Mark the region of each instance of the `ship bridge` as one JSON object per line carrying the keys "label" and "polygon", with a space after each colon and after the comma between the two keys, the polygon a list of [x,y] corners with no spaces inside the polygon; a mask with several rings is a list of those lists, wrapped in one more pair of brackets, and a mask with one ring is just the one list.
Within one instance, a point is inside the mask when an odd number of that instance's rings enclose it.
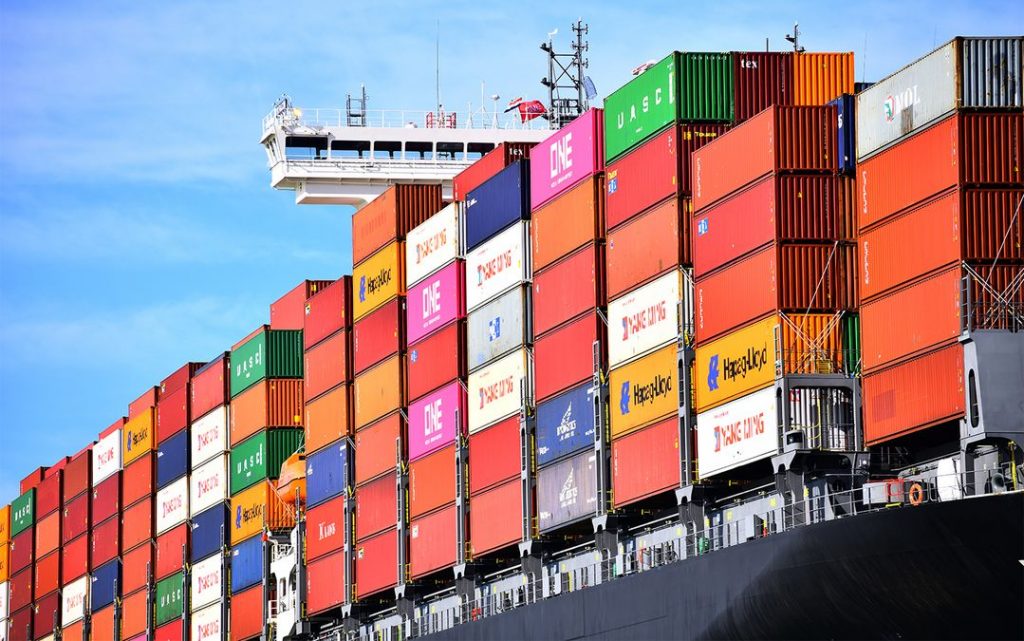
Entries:
{"label": "ship bridge", "polygon": [[299,108],[283,97],[263,120],[261,142],[267,152],[272,188],[295,191],[296,204],[343,204],[360,206],[371,200],[395,183],[442,184],[445,199],[452,199],[452,178],[498,145],[505,142],[538,143],[551,133],[549,122],[540,118],[523,124],[517,114],[387,110],[358,110],[331,108]]}

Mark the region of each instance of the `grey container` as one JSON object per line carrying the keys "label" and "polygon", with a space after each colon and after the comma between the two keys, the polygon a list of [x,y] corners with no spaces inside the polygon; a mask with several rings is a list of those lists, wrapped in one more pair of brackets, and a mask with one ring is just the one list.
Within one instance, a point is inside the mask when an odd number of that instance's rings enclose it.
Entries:
{"label": "grey container", "polygon": [[597,457],[593,451],[586,451],[573,457],[539,469],[537,473],[537,506],[540,532],[546,532],[595,516],[597,508]]}
{"label": "grey container", "polygon": [[858,94],[856,111],[857,160],[869,157],[905,137],[960,109],[988,109],[1021,110],[1024,105],[1022,90],[1022,45],[1024,36],[980,38],[958,37]]}
{"label": "grey container", "polygon": [[529,286],[521,286],[509,291],[472,312],[468,316],[467,329],[468,362],[469,370],[473,371],[529,343],[532,335],[530,320],[532,316],[530,309],[531,294]]}

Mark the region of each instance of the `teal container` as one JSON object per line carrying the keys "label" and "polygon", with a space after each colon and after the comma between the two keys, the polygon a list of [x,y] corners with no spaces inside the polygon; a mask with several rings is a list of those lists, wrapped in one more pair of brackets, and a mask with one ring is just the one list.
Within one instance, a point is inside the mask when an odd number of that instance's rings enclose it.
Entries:
{"label": "teal container", "polygon": [[304,431],[300,429],[285,428],[263,431],[254,435],[232,448],[230,455],[230,491],[233,496],[261,481],[278,478],[282,464],[304,444]]}
{"label": "teal container", "polygon": [[13,537],[33,526],[35,514],[35,496],[36,490],[33,488],[12,501],[10,512],[10,536]]}
{"label": "teal container", "polygon": [[272,330],[266,325],[262,330],[236,349],[231,351],[231,394],[232,398],[259,382],[267,378],[303,378],[303,339],[301,330]]}
{"label": "teal container", "polygon": [[155,625],[159,626],[182,616],[185,604],[183,578],[183,572],[179,572],[156,583]]}
{"label": "teal container", "polygon": [[680,108],[679,119],[684,122],[732,122],[734,115],[734,97],[732,56],[728,53],[685,53],[680,55]]}

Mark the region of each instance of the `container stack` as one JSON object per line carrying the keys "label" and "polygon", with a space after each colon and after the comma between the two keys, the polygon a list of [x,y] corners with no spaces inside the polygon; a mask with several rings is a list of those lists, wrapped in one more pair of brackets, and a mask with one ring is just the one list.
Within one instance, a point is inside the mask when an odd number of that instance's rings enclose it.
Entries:
{"label": "container stack", "polygon": [[62,494],[64,503],[61,542],[61,638],[70,641],[85,641],[84,620],[89,611],[89,534],[91,527],[91,486],[93,445],[90,445],[71,458],[65,468]]}
{"label": "container stack", "polygon": [[22,494],[11,503],[10,512],[10,578],[8,582],[9,639],[16,640],[31,641],[32,636],[34,593],[35,534],[37,488],[43,473],[43,467],[39,469],[21,482]]}
{"label": "container stack", "polygon": [[[867,445],[886,442],[937,425],[953,429],[966,412],[965,386],[973,383],[965,373],[965,344],[960,338],[973,330],[997,330],[1019,325],[1019,310],[1024,297],[1020,283],[1022,271],[1022,147],[1021,38],[957,38],[857,95],[858,219],[861,252],[859,278],[863,332],[863,388]],[[979,390],[970,389],[976,405]]]}
{"label": "container stack", "polygon": [[531,251],[534,273],[532,285],[536,414],[537,515],[539,531],[543,534],[589,519],[608,508],[608,459],[605,447],[595,448],[595,428],[604,421],[606,357],[604,225],[603,110],[590,110],[534,148],[531,153]]}
{"label": "container stack", "polygon": [[405,235],[443,207],[440,185],[395,185],[353,215],[353,254],[354,270],[352,282],[353,335],[352,346],[354,372],[353,411],[356,444],[355,537],[356,552],[354,562],[356,597],[362,599],[405,583],[407,562],[407,512],[404,508],[408,433],[405,419],[407,406],[405,376],[406,342],[405,311],[406,278],[405,273]]}
{"label": "container stack", "polygon": [[121,555],[121,515],[123,503],[122,486],[122,431],[127,419],[122,417],[100,433],[92,451],[92,485],[90,498],[92,525],[89,536],[89,545],[86,556],[90,570],[89,601],[88,609],[91,623],[92,638],[115,638],[115,601],[121,597],[123,589]]}
{"label": "container stack", "polygon": [[59,628],[61,603],[59,593],[61,565],[60,543],[63,521],[63,474],[69,459],[65,458],[46,470],[43,481],[36,487],[35,553],[34,580],[33,638],[41,638],[51,634]]}
{"label": "container stack", "polygon": [[465,561],[466,503],[459,481],[464,478],[467,452],[466,435],[467,411],[465,377],[466,314],[464,252],[461,241],[462,205],[455,201],[409,232],[405,248],[407,293],[406,324],[409,347],[406,361],[409,405],[408,476],[409,534],[409,575],[414,581]]}
{"label": "container stack", "polygon": [[[855,309],[852,211],[838,204],[836,108],[824,107],[770,107],[694,154],[693,196],[694,264],[696,315],[695,381],[700,477],[706,478],[777,453],[779,436],[773,428],[787,415],[795,418],[783,430],[800,428],[801,408],[831,404],[829,391],[810,389],[785,394],[791,408],[776,407],[775,380],[791,374],[845,374],[841,331],[843,315]],[[848,431],[853,417],[845,417],[839,426],[823,425],[805,436],[805,446],[841,449],[855,446]],[[755,424],[760,429],[737,430],[734,426]]]}
{"label": "container stack", "polygon": [[305,301],[303,330],[304,350],[306,485],[306,548],[307,612],[317,614],[346,603],[352,572],[347,550],[347,516],[349,509],[347,491],[351,483],[351,382],[351,308],[351,277],[345,276],[323,288]]}
{"label": "container stack", "polygon": [[6,641],[8,637],[8,620],[10,612],[9,605],[9,588],[8,583],[10,576],[10,552],[11,504],[0,507],[0,639]]}
{"label": "container stack", "polygon": [[533,490],[528,457],[530,435],[524,418],[532,414],[532,341],[529,282],[531,277],[529,222],[529,161],[520,159],[494,174],[466,194],[465,222],[467,251],[465,272],[468,338],[468,404],[470,517],[470,556],[476,558],[532,538]]}

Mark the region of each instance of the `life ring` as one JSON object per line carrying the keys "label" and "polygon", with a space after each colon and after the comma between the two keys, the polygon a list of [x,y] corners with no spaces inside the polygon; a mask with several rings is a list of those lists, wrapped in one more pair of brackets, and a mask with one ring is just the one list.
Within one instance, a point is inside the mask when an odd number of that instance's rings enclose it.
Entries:
{"label": "life ring", "polygon": [[923,501],[924,497],[923,489],[920,483],[915,482],[910,486],[909,493],[909,501],[911,505],[916,506],[920,505]]}

